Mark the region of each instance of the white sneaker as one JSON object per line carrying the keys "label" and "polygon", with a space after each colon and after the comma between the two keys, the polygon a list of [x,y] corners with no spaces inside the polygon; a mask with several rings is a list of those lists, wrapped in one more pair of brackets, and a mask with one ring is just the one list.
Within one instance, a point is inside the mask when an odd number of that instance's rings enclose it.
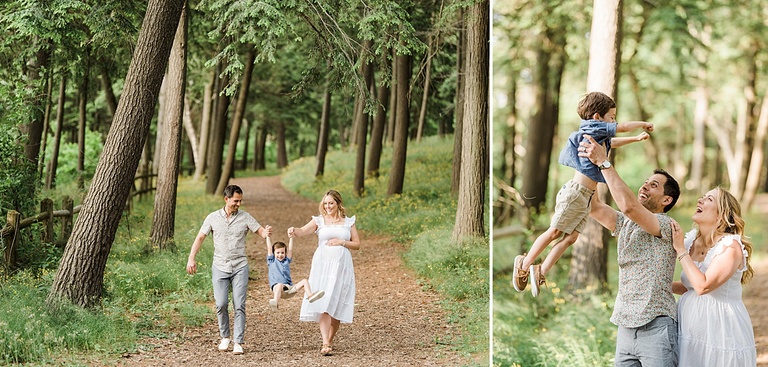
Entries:
{"label": "white sneaker", "polygon": [[272,311],[277,311],[278,307],[278,303],[277,300],[273,299],[270,299],[269,301],[269,305]]}
{"label": "white sneaker", "polygon": [[324,296],[325,292],[324,293],[323,289],[312,294],[308,297],[308,301],[311,303],[316,301]]}
{"label": "white sneaker", "polygon": [[220,343],[218,346],[218,350],[223,351],[229,350],[228,349],[230,343],[230,339],[228,338],[222,338]]}
{"label": "white sneaker", "polygon": [[236,355],[240,355],[244,353],[243,349],[241,345],[237,343],[235,343],[233,349],[233,354]]}

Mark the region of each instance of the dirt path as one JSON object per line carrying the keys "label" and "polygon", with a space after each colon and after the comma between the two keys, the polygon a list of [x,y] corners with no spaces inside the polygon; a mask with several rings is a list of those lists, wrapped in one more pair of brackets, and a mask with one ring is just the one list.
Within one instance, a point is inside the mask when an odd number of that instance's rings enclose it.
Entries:
{"label": "dirt path", "polygon": [[[413,273],[403,266],[400,256],[402,245],[362,232],[363,249],[353,252],[357,290],[356,298],[357,310],[352,324],[342,324],[334,342],[334,355],[323,357],[318,354],[322,343],[317,323],[298,322],[301,299],[297,297],[282,301],[277,312],[270,312],[267,301],[271,297],[267,280],[264,241],[258,237],[257,246],[250,246],[255,237],[250,237],[248,251],[251,270],[246,310],[247,319],[245,355],[236,356],[229,352],[219,352],[216,348],[219,339],[212,299],[210,320],[201,328],[174,330],[171,338],[142,340],[142,344],[148,346],[147,350],[123,357],[121,364],[133,366],[221,366],[225,365],[284,366],[453,366],[466,365],[471,362],[436,342],[457,334],[446,321],[446,316],[438,304],[439,298],[434,294],[423,291]],[[251,214],[263,225],[273,225],[273,240],[287,242],[286,229],[291,226],[302,226],[316,214],[319,201],[309,201],[286,191],[277,177],[235,179],[232,183],[241,186],[244,192],[243,209]],[[295,281],[308,276],[312,256],[317,244],[316,236],[306,236],[295,242],[292,275]],[[212,245],[208,239],[205,245]]]}

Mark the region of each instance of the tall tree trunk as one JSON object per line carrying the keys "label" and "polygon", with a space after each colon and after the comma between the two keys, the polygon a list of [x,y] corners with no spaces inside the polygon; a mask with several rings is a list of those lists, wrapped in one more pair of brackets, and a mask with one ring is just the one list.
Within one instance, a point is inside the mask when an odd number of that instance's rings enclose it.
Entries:
{"label": "tall tree trunk", "polygon": [[226,139],[227,121],[227,113],[230,102],[230,97],[222,93],[225,89],[228,83],[228,79],[226,75],[218,79],[219,86],[216,98],[216,112],[212,122],[208,152],[206,193],[212,195],[221,193],[216,191],[222,172],[222,159],[225,137]]}
{"label": "tall tree trunk", "polygon": [[327,78],[323,102],[323,107],[321,117],[316,156],[317,163],[315,177],[321,177],[324,175],[325,159],[328,148],[328,144],[330,124],[331,102],[331,83],[330,78]]}
{"label": "tall tree trunk", "polygon": [[152,153],[151,168],[152,166],[152,173],[157,173],[161,155],[163,143],[166,139],[165,137],[166,133],[166,125],[164,112],[165,110],[166,98],[168,86],[168,82],[164,76],[161,86],[158,99],[156,130]]}
{"label": "tall tree trunk", "polygon": [[79,90],[79,107],[78,130],[78,148],[77,171],[77,185],[78,189],[83,189],[85,186],[84,179],[85,169],[84,165],[85,161],[85,151],[86,147],[85,142],[85,137],[87,125],[87,106],[89,87],[90,58],[88,48],[86,48],[84,57],[83,74]]}
{"label": "tall tree trunk", "polygon": [[174,234],[176,195],[178,183],[182,129],[186,84],[187,34],[187,8],[186,3],[182,9],[169,59],[166,77],[166,100],[164,113],[166,140],[157,149],[162,151],[159,164],[151,233],[150,238],[153,249],[167,250],[175,248]]}
{"label": "tall tree trunk", "polygon": [[[211,123],[211,118],[213,85],[213,81],[206,84],[204,90],[203,103],[203,107],[201,115],[200,132],[198,148],[198,158],[195,163],[195,172],[193,176],[193,181],[198,181],[205,172],[208,154],[209,138]],[[212,74],[212,79],[217,79],[216,74]]]}
{"label": "tall tree trunk", "polygon": [[228,184],[230,179],[233,175],[236,158],[236,150],[239,137],[241,123],[244,115],[247,103],[250,85],[255,61],[256,52],[253,46],[249,47],[248,61],[246,63],[240,90],[230,131],[227,155],[222,174],[221,175],[215,193],[222,193],[224,189]]}
{"label": "tall tree trunk", "polygon": [[466,33],[465,29],[466,25],[466,18],[463,10],[459,10],[458,15],[459,19],[459,23],[457,39],[457,76],[455,104],[455,114],[453,163],[452,168],[451,193],[457,196],[460,184],[461,164],[461,153],[463,126],[462,128],[464,109],[465,108],[464,101],[464,86],[465,80],[464,71],[466,66],[465,63]]}
{"label": "tall tree trunk", "polygon": [[[33,58],[28,61],[26,70],[28,87],[39,91],[34,93],[35,97],[31,103],[32,104],[30,120],[28,124],[22,124],[21,129],[22,133],[27,135],[27,139],[24,145],[25,156],[28,161],[36,169],[39,163],[40,144],[43,130],[43,109],[46,98],[44,88],[44,77],[40,72],[48,66],[50,54],[48,43],[36,37],[34,41],[38,48]],[[30,194],[34,195],[34,188]]]}
{"label": "tall tree trunk", "polygon": [[525,200],[526,207],[541,210],[546,198],[549,175],[548,168],[551,162],[552,148],[552,142],[555,134],[556,122],[550,118],[548,110],[551,106],[551,70],[550,65],[552,57],[550,50],[544,48],[546,36],[540,35],[541,39],[540,46],[537,53],[535,76],[536,80],[533,93],[536,106],[536,110],[529,125],[526,153],[522,170],[522,184],[521,193]]}
{"label": "tall tree trunk", "polygon": [[257,137],[255,140],[254,153],[253,170],[262,170],[266,169],[265,159],[266,139],[267,141],[268,129],[266,123],[262,123],[257,132]]}
{"label": "tall tree trunk", "polygon": [[243,138],[244,142],[243,147],[243,153],[239,168],[243,170],[247,169],[249,154],[249,148],[252,123],[245,119],[242,120]]}
{"label": "tall tree trunk", "polygon": [[190,151],[193,163],[196,167],[200,159],[200,154],[198,144],[198,139],[192,119],[191,114],[191,105],[188,96],[185,92],[184,102],[183,121],[183,126],[189,141],[190,145]]}
{"label": "tall tree trunk", "polygon": [[63,300],[82,307],[93,307],[101,302],[104,270],[124,207],[127,200],[153,114],[155,105],[184,0],[150,0],[146,12],[115,117],[94,175],[93,183],[82,205],[79,215],[62,257],[47,299],[48,304],[56,304]]}
{"label": "tall tree trunk", "polygon": [[390,96],[390,90],[385,80],[381,80],[379,84],[377,95],[378,102],[377,107],[377,111],[373,122],[373,126],[371,134],[371,143],[369,153],[368,169],[367,170],[369,177],[379,177],[379,173],[380,163],[383,145],[383,138],[387,116],[387,112],[384,107],[384,104]]}
{"label": "tall tree trunk", "polygon": [[429,98],[431,77],[431,67],[433,52],[437,37],[430,34],[428,37],[428,45],[426,53],[425,74],[423,86],[423,90],[417,128],[416,138],[417,142],[420,142],[423,134]]}
{"label": "tall tree trunk", "polygon": [[277,167],[281,169],[287,167],[288,163],[286,146],[285,129],[285,122],[279,121],[276,125],[276,135],[277,161]]}
{"label": "tall tree trunk", "polygon": [[765,148],[766,136],[768,132],[768,94],[763,98],[761,111],[758,117],[757,125],[754,138],[754,148],[751,153],[749,165],[749,169],[745,185],[744,195],[742,199],[742,206],[746,212],[751,208],[758,190],[759,182],[761,178],[763,169],[763,163],[765,155]]}
{"label": "tall tree trunk", "polygon": [[45,186],[49,191],[55,187],[55,183],[61,139],[64,117],[64,110],[66,86],[66,73],[62,73],[58,97],[56,123],[56,130],[54,136],[54,146],[52,155],[50,159]]}
{"label": "tall tree trunk", "polygon": [[488,78],[489,58],[489,1],[476,2],[469,9],[467,28],[467,37],[464,123],[463,121],[462,166],[455,225],[452,234],[452,241],[460,243],[471,238],[484,238],[484,210],[488,152],[487,134],[488,130],[488,94],[489,82]]}
{"label": "tall tree trunk", "polygon": [[[589,63],[587,87],[587,91],[600,91],[616,99],[618,82],[620,55],[622,10],[622,0],[595,0],[593,7],[594,11],[592,25],[590,44]],[[598,289],[604,289],[607,285],[607,257],[610,234],[598,222],[590,218],[585,228],[573,246],[569,277],[569,286],[573,289],[582,289],[592,285]],[[596,195],[600,195],[600,200],[606,203],[610,202],[609,192],[603,185],[599,185]]]}
{"label": "tall tree trunk", "polygon": [[53,73],[48,73],[49,75],[46,79],[46,84],[45,105],[43,121],[43,128],[41,136],[40,153],[38,164],[38,177],[42,178],[44,173],[46,144],[47,144],[47,138],[49,134],[50,126],[50,118],[52,107],[52,93]]}
{"label": "tall tree trunk", "polygon": [[[373,82],[373,64],[362,60],[361,72],[365,83],[365,90],[359,92],[360,108],[356,123],[356,137],[357,149],[353,191],[356,196],[362,196],[364,191],[365,169],[365,160],[366,144],[368,133],[368,124],[370,117],[365,111],[365,107],[367,100],[367,96],[371,89]],[[373,45],[373,40],[365,40],[363,43],[363,49],[361,52],[361,59],[365,59],[367,54]]]}
{"label": "tall tree trunk", "polygon": [[113,91],[112,82],[109,71],[106,64],[107,60],[103,58],[98,63],[101,76],[101,81],[102,89],[105,94],[105,98],[111,117],[113,118],[116,112],[117,106],[117,99]]}
{"label": "tall tree trunk", "polygon": [[396,113],[398,97],[397,91],[398,89],[397,82],[398,84],[397,73],[397,57],[393,55],[392,60],[392,64],[391,68],[392,72],[391,83],[391,93],[389,97],[388,111],[389,111],[388,121],[386,133],[386,138],[390,143],[394,143],[395,137],[395,133],[396,119],[397,115]]}
{"label": "tall tree trunk", "polygon": [[405,174],[406,156],[410,118],[410,95],[409,90],[411,74],[411,55],[396,55],[397,90],[396,115],[392,159],[390,174],[390,178],[387,195],[399,194],[403,192]]}

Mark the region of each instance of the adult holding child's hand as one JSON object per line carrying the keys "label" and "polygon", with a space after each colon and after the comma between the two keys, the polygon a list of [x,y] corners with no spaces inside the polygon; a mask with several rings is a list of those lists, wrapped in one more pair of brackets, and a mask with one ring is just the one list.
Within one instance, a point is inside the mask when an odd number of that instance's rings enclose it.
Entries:
{"label": "adult holding child's hand", "polygon": [[324,195],[319,206],[320,215],[316,216],[301,228],[290,227],[287,232],[290,237],[299,237],[315,233],[318,237],[318,246],[313,257],[309,278],[309,283],[312,289],[325,289],[325,296],[311,304],[306,298],[302,303],[299,321],[310,321],[319,322],[323,345],[321,351],[321,355],[330,355],[333,351],[332,347],[334,338],[339,329],[341,323],[351,323],[353,319],[356,287],[354,269],[350,250],[360,249],[361,244],[355,224],[356,217],[347,217],[341,196],[336,190],[329,190]]}

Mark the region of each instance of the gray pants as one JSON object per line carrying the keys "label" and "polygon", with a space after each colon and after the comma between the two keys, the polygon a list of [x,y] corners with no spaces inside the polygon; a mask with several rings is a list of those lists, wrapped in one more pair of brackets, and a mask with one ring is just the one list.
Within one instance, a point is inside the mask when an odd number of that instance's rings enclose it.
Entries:
{"label": "gray pants", "polygon": [[619,326],[617,336],[615,362],[615,367],[676,367],[678,363],[678,351],[677,322],[668,316],[659,316],[647,324],[636,328],[627,328]]}
{"label": "gray pants", "polygon": [[246,300],[249,270],[249,266],[247,265],[230,273],[222,272],[212,265],[212,281],[219,329],[221,338],[230,338],[230,333],[228,303],[228,298],[230,287],[232,290],[232,301],[235,313],[234,322],[234,342],[240,344],[244,342],[244,334],[246,326]]}

